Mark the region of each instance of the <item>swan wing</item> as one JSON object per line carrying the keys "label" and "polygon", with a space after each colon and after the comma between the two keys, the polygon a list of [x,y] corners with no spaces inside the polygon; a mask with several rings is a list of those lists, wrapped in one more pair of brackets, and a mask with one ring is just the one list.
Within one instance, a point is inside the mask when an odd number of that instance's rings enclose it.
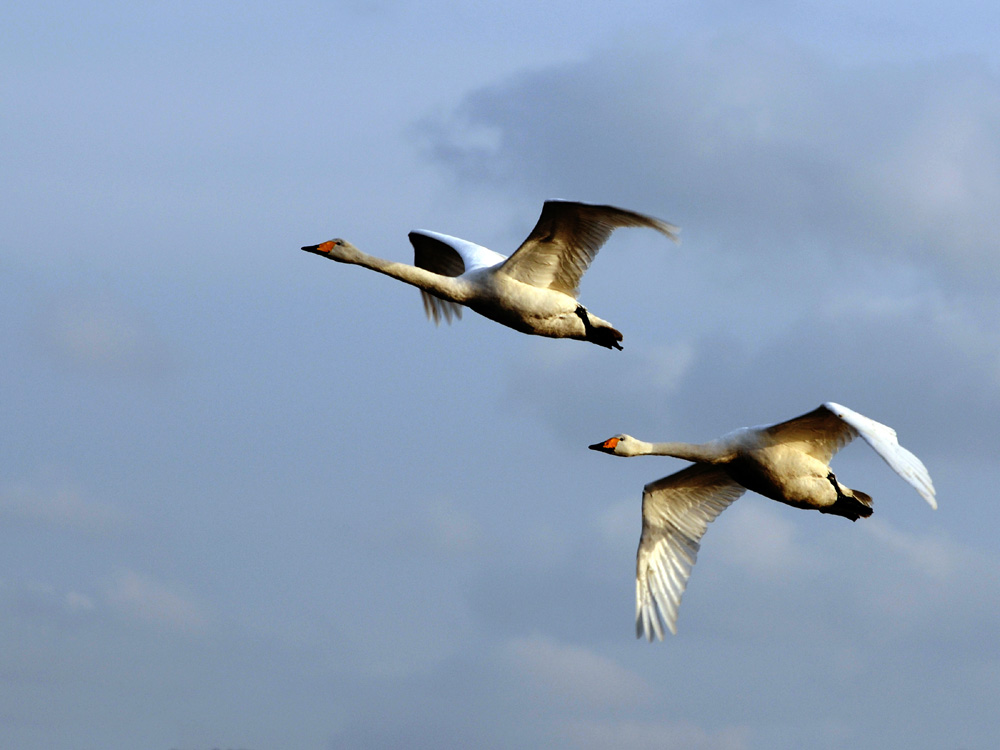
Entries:
{"label": "swan wing", "polygon": [[457,319],[461,319],[462,315],[462,305],[448,300],[444,300],[426,291],[422,290],[420,292],[425,313],[428,319],[433,320],[436,325],[443,319],[450,324],[453,318]]}
{"label": "swan wing", "polygon": [[708,526],[722,511],[743,494],[745,488],[735,482],[722,470],[711,465],[697,464],[645,486],[642,507],[643,527],[637,554],[636,593],[636,635],[652,641],[654,635],[662,641],[664,634],[664,624],[675,635],[679,604],[700,547],[700,540]]}
{"label": "swan wing", "polygon": [[826,402],[822,408],[828,409],[836,417],[852,427],[879,455],[888,465],[917,490],[933,509],[937,508],[935,489],[928,471],[919,458],[898,443],[896,432],[893,428],[878,422],[848,408],[833,402]]}
{"label": "swan wing", "polygon": [[617,227],[648,227],[656,230],[677,241],[677,227],[663,221],[634,212],[610,206],[551,200],[545,202],[537,223],[527,238],[502,266],[500,270],[517,280],[537,287],[551,289],[576,297],[580,280],[599,250]]}
{"label": "swan wing", "polygon": [[858,433],[854,426],[837,415],[825,404],[810,412],[790,420],[766,427],[758,428],[759,433],[764,436],[769,442],[789,445],[827,464],[838,451],[853,440]]}
{"label": "swan wing", "polygon": [[[471,242],[447,235],[426,230],[413,230],[408,236],[414,248],[414,265],[437,274],[452,277],[460,276],[469,271],[484,267],[493,266],[505,260],[505,256]],[[450,323],[453,317],[461,319],[462,306],[457,303],[441,299],[421,289],[422,299],[426,315],[437,324],[443,319]]]}

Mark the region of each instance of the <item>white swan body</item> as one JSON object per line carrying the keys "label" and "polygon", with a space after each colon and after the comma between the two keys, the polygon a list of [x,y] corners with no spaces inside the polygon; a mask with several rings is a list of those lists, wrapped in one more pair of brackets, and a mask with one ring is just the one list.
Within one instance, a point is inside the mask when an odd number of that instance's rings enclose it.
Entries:
{"label": "white swan body", "polygon": [[622,334],[577,302],[578,283],[597,253],[616,227],[650,227],[677,241],[677,228],[667,222],[616,207],[561,201],[546,201],[535,227],[523,243],[509,258],[475,243],[425,229],[408,233],[415,255],[414,266],[388,261],[365,254],[342,238],[301,249],[341,262],[358,264],[421,288],[426,315],[437,322],[460,316],[463,305],[486,317],[521,332],[541,336],[586,340],[608,348],[621,349]]}
{"label": "white swan body", "polygon": [[812,412],[776,425],[740,429],[705,444],[643,442],[623,433],[589,448],[619,456],[664,455],[692,461],[696,464],[645,486],[642,506],[643,526],[637,557],[636,594],[636,637],[663,638],[664,624],[674,634],[680,601],[708,524],[748,489],[792,506],[843,516],[853,521],[872,514],[870,496],[840,484],[828,465],[835,452],[859,435],[935,509],[937,505],[933,484],[925,466],[915,455],[898,444],[895,430],[838,404],[829,401]]}

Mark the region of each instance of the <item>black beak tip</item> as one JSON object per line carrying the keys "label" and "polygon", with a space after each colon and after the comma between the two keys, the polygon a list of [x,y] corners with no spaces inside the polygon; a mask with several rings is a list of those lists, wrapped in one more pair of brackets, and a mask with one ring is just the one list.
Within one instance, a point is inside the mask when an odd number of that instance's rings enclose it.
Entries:
{"label": "black beak tip", "polygon": [[603,449],[604,444],[602,443],[599,443],[588,446],[589,449],[594,450],[602,451]]}

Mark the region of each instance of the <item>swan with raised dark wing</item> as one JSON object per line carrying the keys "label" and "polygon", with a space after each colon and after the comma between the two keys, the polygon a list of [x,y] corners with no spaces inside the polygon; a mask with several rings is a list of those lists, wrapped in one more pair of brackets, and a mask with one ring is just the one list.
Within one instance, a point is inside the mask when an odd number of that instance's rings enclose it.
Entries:
{"label": "swan with raised dark wing", "polygon": [[527,334],[585,340],[607,348],[621,349],[622,334],[608,322],[592,314],[576,300],[581,277],[612,232],[619,227],[647,227],[677,241],[677,228],[669,223],[638,213],[610,206],[561,201],[546,201],[535,227],[524,242],[509,258],[470,241],[420,229],[409,233],[415,256],[414,265],[388,261],[363,253],[346,240],[336,239],[302,249],[337,261],[360,265],[420,288],[427,316],[436,321],[460,316],[463,305],[492,320]]}
{"label": "swan with raised dark wing", "polygon": [[636,593],[636,637],[663,638],[664,625],[674,634],[680,601],[708,524],[748,489],[795,507],[843,516],[853,521],[873,514],[871,496],[841,484],[828,465],[835,453],[859,435],[935,509],[935,491],[927,469],[915,455],[898,444],[895,430],[838,404],[829,401],[810,413],[775,425],[740,429],[708,443],[648,443],[622,433],[589,448],[618,456],[663,455],[695,462],[692,466],[645,486],[643,493],[641,537],[637,554]]}

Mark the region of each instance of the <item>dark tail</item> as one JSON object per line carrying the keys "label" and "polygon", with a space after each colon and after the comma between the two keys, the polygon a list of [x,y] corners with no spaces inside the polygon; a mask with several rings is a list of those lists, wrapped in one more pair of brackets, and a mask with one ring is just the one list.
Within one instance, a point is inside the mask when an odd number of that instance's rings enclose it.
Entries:
{"label": "dark tail", "polygon": [[623,339],[623,335],[617,330],[611,327],[598,327],[593,325],[585,308],[580,304],[576,310],[576,314],[580,317],[584,325],[585,331],[585,339],[588,341],[609,349],[614,349],[623,350],[619,342]]}
{"label": "dark tail", "polygon": [[821,508],[820,512],[842,516],[854,522],[859,518],[866,518],[872,516],[872,498],[867,494],[857,490],[848,490],[853,496],[838,493],[837,501],[833,505]]}
{"label": "dark tail", "polygon": [[611,349],[623,350],[619,342],[623,339],[623,335],[617,330],[613,328],[594,327],[590,327],[587,332],[587,340],[600,346]]}

